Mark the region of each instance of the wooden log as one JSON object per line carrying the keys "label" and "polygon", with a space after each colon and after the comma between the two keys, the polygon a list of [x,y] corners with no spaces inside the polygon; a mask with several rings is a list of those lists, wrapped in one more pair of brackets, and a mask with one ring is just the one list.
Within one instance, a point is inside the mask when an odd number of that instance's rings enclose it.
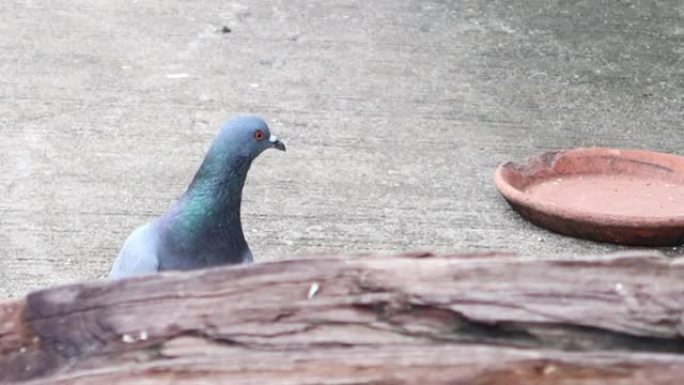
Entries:
{"label": "wooden log", "polygon": [[520,257],[498,254],[439,256],[417,254],[393,256],[327,256],[181,273],[167,273],[120,281],[71,285],[32,293],[23,301],[0,305],[0,382],[42,384],[253,384],[388,384],[392,383],[477,384],[678,384],[684,376],[684,265],[655,254],[635,254],[557,259]]}

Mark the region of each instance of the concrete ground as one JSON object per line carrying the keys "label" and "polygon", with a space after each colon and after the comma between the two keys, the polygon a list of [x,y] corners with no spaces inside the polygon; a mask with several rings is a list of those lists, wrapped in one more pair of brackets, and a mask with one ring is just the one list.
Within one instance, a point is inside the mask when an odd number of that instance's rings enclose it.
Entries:
{"label": "concrete ground", "polygon": [[358,252],[511,250],[526,254],[604,253],[618,247],[554,235],[522,221],[500,198],[492,183],[492,172],[499,162],[524,158],[552,149],[594,145],[645,148],[681,154],[684,149],[684,4],[681,0],[493,1],[398,0],[358,1],[270,0],[255,2],[192,0],[125,2],[110,0],[86,1],[57,0],[48,2],[3,1],[0,11],[0,297],[12,297],[40,287],[95,278],[106,272],[128,232],[162,212],[186,187],[221,121],[239,112],[262,114],[288,146],[288,153],[266,152],[252,167],[244,196],[244,227],[256,259],[262,261],[324,251]]}

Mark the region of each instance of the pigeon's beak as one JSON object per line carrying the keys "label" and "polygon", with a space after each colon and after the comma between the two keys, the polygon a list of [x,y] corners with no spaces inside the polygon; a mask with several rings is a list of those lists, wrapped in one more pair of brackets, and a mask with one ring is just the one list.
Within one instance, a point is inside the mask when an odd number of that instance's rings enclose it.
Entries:
{"label": "pigeon's beak", "polygon": [[269,138],[269,140],[271,143],[272,147],[281,151],[286,151],[286,147],[284,143],[280,140],[278,138],[276,135],[271,134]]}

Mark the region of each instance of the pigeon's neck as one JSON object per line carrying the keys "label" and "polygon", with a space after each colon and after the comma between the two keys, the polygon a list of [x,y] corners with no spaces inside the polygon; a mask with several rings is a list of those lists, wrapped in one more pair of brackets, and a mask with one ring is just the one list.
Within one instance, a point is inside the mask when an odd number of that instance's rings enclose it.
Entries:
{"label": "pigeon's neck", "polygon": [[252,160],[248,157],[238,155],[225,160],[217,156],[207,156],[194,177],[183,197],[186,201],[196,201],[204,206],[219,209],[234,209],[239,214],[242,192],[250,165]]}
{"label": "pigeon's neck", "polygon": [[205,245],[219,246],[224,243],[229,244],[231,249],[247,248],[242,229],[240,215],[242,192],[246,178],[252,159],[238,155],[229,159],[210,152],[204,161],[187,190],[170,211],[166,221],[173,238],[188,247],[195,248],[201,248]]}
{"label": "pigeon's neck", "polygon": [[228,221],[231,225],[240,227],[240,214],[242,191],[245,180],[244,176],[238,176],[233,180],[224,182],[220,181],[210,181],[193,184],[179,201],[179,208],[178,217],[188,224],[192,229],[201,230],[207,227],[212,227]]}

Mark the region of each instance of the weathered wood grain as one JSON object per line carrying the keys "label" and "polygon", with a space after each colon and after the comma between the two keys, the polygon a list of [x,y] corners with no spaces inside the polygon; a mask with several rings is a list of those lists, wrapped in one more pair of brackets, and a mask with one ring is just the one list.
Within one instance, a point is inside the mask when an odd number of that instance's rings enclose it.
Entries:
{"label": "weathered wood grain", "polygon": [[24,301],[6,304],[0,308],[0,381],[69,384],[237,383],[448,383],[489,384],[507,378],[507,383],[640,384],[648,377],[650,383],[675,384],[684,374],[684,266],[658,255],[632,254],[566,259],[516,258],[503,254],[442,256],[414,254],[394,256],[326,256],[184,273],[169,273],[115,282],[73,285],[31,293]]}
{"label": "weathered wood grain", "polygon": [[32,344],[34,337],[25,326],[24,319],[25,302],[17,301],[9,301],[4,303],[0,302],[0,355],[3,356],[17,351],[21,351]]}

